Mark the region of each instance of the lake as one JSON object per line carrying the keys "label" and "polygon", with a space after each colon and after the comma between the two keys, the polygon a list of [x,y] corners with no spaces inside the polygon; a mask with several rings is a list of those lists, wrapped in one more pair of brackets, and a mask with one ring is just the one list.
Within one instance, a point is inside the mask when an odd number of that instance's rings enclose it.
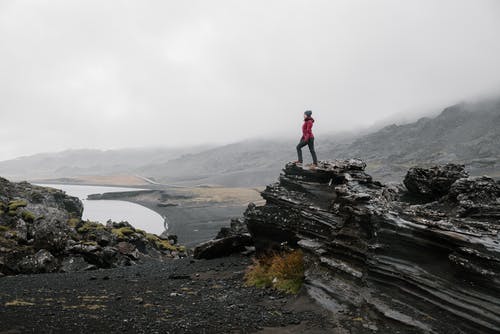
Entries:
{"label": "lake", "polygon": [[93,186],[75,185],[51,184],[37,184],[41,186],[64,190],[68,195],[80,198],[84,204],[83,220],[97,221],[105,224],[107,220],[120,221],[127,221],[135,227],[146,231],[150,233],[161,234],[164,230],[164,220],[159,214],[143,206],[130,202],[114,200],[87,200],[87,196],[91,194],[100,194],[108,192],[119,192],[128,191],[147,190],[143,189],[118,187]]}

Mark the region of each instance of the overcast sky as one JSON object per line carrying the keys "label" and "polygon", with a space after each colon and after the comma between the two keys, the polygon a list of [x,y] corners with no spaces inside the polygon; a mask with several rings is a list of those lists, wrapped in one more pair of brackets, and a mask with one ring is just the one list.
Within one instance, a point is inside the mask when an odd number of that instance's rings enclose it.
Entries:
{"label": "overcast sky", "polygon": [[312,109],[317,121],[314,129],[320,134],[365,127],[398,114],[438,109],[462,100],[498,92],[500,88],[500,1],[461,0],[367,1],[304,0],[198,1],[88,1],[16,1],[2,0],[0,7],[0,160],[37,152],[54,151],[70,148],[114,148],[134,146],[170,146],[232,142],[247,138],[299,134],[303,110]]}

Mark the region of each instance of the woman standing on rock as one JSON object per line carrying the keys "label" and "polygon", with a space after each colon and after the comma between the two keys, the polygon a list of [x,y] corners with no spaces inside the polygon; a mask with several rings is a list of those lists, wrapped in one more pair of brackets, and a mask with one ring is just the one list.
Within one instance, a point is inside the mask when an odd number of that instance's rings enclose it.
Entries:
{"label": "woman standing on rock", "polygon": [[308,145],[313,161],[312,168],[315,168],[317,165],[317,158],[314,147],[314,136],[312,132],[312,128],[313,126],[314,120],[311,116],[313,111],[308,110],[304,112],[304,122],[302,126],[302,136],[299,143],[296,148],[297,149],[298,159],[299,160],[294,163],[299,164],[303,163],[302,151],[302,147]]}

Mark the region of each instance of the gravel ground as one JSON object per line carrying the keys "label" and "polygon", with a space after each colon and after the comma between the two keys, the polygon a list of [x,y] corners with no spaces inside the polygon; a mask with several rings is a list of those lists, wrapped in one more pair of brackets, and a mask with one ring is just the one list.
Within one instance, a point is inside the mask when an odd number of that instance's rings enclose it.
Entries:
{"label": "gravel ground", "polygon": [[0,277],[0,333],[220,333],[248,333],[261,331],[265,333],[335,333],[330,315],[311,300],[304,292],[296,296],[286,295],[272,290],[247,287],[242,286],[244,271],[251,261],[248,257],[235,256],[212,260],[194,260],[189,258],[161,263],[151,263],[130,267],[75,273],[27,275]]}

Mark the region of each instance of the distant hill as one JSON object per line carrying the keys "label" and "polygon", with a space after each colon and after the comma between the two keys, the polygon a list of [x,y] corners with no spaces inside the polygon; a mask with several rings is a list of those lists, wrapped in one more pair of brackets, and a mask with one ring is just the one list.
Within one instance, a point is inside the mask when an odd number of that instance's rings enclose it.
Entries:
{"label": "distant hill", "polygon": [[[375,177],[385,181],[400,181],[404,173],[410,166],[452,162],[465,163],[472,174],[489,174],[495,177],[500,177],[500,99],[473,103],[462,103],[444,109],[438,116],[422,118],[415,122],[401,125],[390,125],[372,133],[355,138],[343,137],[319,137],[317,141],[317,150],[320,159],[347,158],[358,157],[368,162],[368,170]],[[224,184],[230,186],[241,186],[259,184],[263,185],[274,181],[276,173],[282,168],[284,161],[296,160],[294,141],[268,141],[262,140],[242,142],[217,148],[207,151],[181,157],[162,164],[143,167],[140,172],[165,182]],[[307,148],[304,148],[305,158],[309,159]]]}
{"label": "distant hill", "polygon": [[[295,147],[296,143],[294,139],[273,140],[261,139],[240,142],[208,149],[202,147],[186,149],[130,149],[105,151],[89,150],[74,150],[51,154],[42,154],[0,162],[0,175],[17,179],[56,178],[86,175],[111,175],[120,174],[139,175],[163,183],[184,185],[215,184],[227,186],[251,186],[264,185],[274,181],[284,162],[296,159]],[[368,162],[368,171],[375,177],[385,181],[400,181],[402,175],[410,166],[452,162],[465,163],[472,174],[488,174],[494,177],[500,177],[500,99],[473,103],[462,103],[447,108],[435,117],[426,117],[411,123],[399,125],[393,124],[374,132],[353,137],[343,136],[317,136],[317,148],[319,159],[326,159],[358,157]],[[306,147],[305,158],[310,159]]]}
{"label": "distant hill", "polygon": [[136,169],[142,166],[162,163],[176,158],[187,152],[194,153],[206,150],[209,146],[200,146],[187,149],[182,148],[135,148],[112,150],[80,149],[74,150],[70,150],[54,153],[43,153],[0,162],[0,175],[9,178],[17,179],[24,178],[32,180],[39,178],[61,178],[90,175],[103,175],[130,174]]}
{"label": "distant hill", "polygon": [[391,125],[371,134],[358,138],[341,153],[346,156],[358,156],[369,162],[370,171],[375,175],[386,180],[397,178],[410,166],[418,164],[430,164],[452,162],[460,162],[465,164],[472,174],[482,174],[486,173],[496,177],[500,177],[500,99],[473,103],[462,103],[446,108],[436,118],[422,118],[415,122],[402,125]]}

